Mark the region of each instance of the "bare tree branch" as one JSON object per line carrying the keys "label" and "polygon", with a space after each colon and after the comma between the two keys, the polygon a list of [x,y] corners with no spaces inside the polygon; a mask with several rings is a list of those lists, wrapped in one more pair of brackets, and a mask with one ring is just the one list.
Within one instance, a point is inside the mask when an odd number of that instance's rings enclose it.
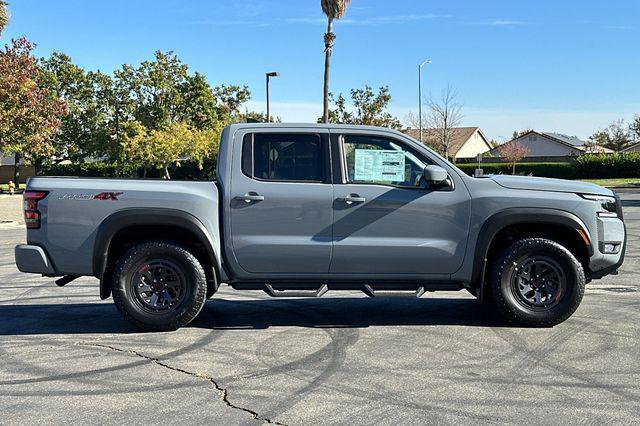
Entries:
{"label": "bare tree branch", "polygon": [[449,159],[450,153],[450,146],[455,137],[463,117],[461,112],[462,106],[457,100],[458,93],[450,84],[442,93],[439,99],[429,98],[428,103],[429,109],[427,113],[426,120],[427,126],[435,131],[435,142],[441,149],[447,159]]}

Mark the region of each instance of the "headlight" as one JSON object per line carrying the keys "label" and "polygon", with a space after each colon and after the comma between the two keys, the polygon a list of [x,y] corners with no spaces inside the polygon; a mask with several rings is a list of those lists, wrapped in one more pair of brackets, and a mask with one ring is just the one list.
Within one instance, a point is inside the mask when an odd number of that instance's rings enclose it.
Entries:
{"label": "headlight", "polygon": [[614,197],[608,196],[597,195],[581,194],[583,198],[597,202],[601,210],[596,213],[600,217],[618,217],[618,212],[616,199]]}

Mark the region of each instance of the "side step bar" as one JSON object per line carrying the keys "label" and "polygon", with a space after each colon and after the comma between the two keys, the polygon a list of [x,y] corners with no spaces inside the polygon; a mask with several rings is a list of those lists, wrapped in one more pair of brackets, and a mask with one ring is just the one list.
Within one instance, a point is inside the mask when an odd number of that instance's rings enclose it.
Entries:
{"label": "side step bar", "polygon": [[328,290],[328,284],[323,284],[316,290],[276,290],[269,284],[265,284],[264,289],[265,293],[272,297],[320,297],[324,295]]}
{"label": "side step bar", "polygon": [[[296,289],[288,290],[275,290],[271,284],[264,284],[263,291],[271,297],[277,297],[281,298],[286,297],[303,297],[315,298],[323,296],[329,289],[329,285],[325,284],[320,285],[317,289],[309,290],[300,290]],[[417,287],[415,290],[387,290],[375,289],[372,285],[364,284],[359,289],[369,297],[412,297],[419,298],[424,294],[426,290],[424,286]]]}
{"label": "side step bar", "polygon": [[420,298],[425,292],[425,287],[419,287],[414,291],[381,290],[375,290],[371,285],[365,284],[362,289],[363,293],[370,297],[412,297]]}

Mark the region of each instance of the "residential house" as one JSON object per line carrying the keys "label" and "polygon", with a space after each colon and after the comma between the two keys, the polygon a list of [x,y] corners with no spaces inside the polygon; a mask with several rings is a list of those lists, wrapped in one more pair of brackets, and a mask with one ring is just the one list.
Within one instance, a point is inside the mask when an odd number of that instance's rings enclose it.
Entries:
{"label": "residential house", "polygon": [[[450,129],[451,139],[449,146],[449,157],[455,160],[476,158],[478,154],[482,154],[492,149],[492,146],[479,127],[461,127]],[[438,146],[442,129],[423,129],[422,136],[422,142],[442,152],[442,148]],[[407,135],[417,140],[420,140],[419,129],[410,128],[402,131]]]}
{"label": "residential house", "polygon": [[[11,180],[13,180],[15,168],[15,159],[14,155],[10,155],[4,156],[0,155],[0,183],[4,184]],[[19,164],[20,178],[20,182],[24,183],[28,177],[32,176],[35,174],[33,166],[26,166],[22,160]]]}
{"label": "residential house", "polygon": [[636,142],[638,143],[634,143],[627,147],[621,150],[621,152],[627,153],[628,152],[640,152],[640,142]]}
{"label": "residential house", "polygon": [[[574,136],[569,136],[561,133],[547,132],[540,132],[531,130],[507,142],[501,146],[509,144],[518,143],[522,146],[528,149],[527,159],[551,161],[561,161],[582,155],[588,153],[612,153],[613,151],[607,148],[592,145]],[[500,157],[500,146],[489,151],[488,155],[492,157]]]}

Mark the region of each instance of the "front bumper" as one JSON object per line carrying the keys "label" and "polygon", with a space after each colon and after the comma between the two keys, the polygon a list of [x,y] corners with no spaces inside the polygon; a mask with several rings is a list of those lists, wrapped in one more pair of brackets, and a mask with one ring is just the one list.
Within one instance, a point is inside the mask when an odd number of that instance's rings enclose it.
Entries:
{"label": "front bumper", "polygon": [[[591,278],[598,279],[610,274],[615,274],[623,263],[627,244],[627,236],[625,224],[621,219],[615,218],[609,218],[605,219],[597,218],[597,238],[598,244],[594,249],[594,255],[590,257],[589,267],[591,274]],[[621,245],[618,253],[614,254],[609,254],[603,253],[603,249],[604,243],[620,243]]]}
{"label": "front bumper", "polygon": [[33,273],[37,273],[45,275],[55,275],[55,270],[45,251],[41,247],[33,245],[24,244],[15,246],[15,259],[18,269],[22,272]]}

